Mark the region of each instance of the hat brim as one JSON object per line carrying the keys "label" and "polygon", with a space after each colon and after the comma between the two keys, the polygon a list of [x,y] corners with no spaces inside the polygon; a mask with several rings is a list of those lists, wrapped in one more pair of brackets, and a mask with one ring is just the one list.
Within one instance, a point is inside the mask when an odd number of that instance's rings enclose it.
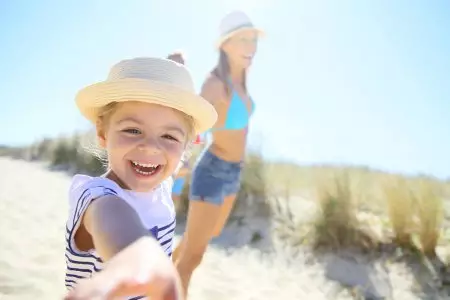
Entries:
{"label": "hat brim", "polygon": [[262,30],[262,29],[254,27],[243,27],[232,31],[225,35],[220,37],[216,42],[215,44],[216,48],[220,48],[224,42],[231,38],[233,36],[241,32],[248,31],[253,31],[257,33],[258,34],[258,38],[261,38],[265,36],[265,31]]}
{"label": "hat brim", "polygon": [[117,80],[100,82],[86,87],[79,91],[76,97],[76,103],[82,115],[95,124],[97,121],[99,109],[104,106],[113,102],[122,102],[135,101],[161,105],[175,109],[193,118],[195,134],[199,134],[213,127],[217,119],[217,113],[214,107],[206,100],[200,96],[176,87],[172,85],[150,80],[131,78]]}

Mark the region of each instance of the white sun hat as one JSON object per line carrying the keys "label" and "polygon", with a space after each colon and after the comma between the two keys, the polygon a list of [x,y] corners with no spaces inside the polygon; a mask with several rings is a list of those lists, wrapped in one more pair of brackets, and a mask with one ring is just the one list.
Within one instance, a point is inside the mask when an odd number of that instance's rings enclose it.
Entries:
{"label": "white sun hat", "polygon": [[223,43],[237,33],[248,30],[252,30],[257,32],[258,36],[263,36],[264,32],[262,29],[255,27],[251,20],[245,13],[241,11],[236,10],[227,14],[221,21],[219,27],[219,38],[216,42],[216,47],[220,47]]}
{"label": "white sun hat", "polygon": [[112,67],[106,80],[101,82],[90,85],[80,90],[76,97],[76,103],[83,116],[95,124],[97,120],[99,109],[109,103],[116,102],[136,101],[156,104],[176,109],[193,118],[195,134],[199,134],[214,126],[217,119],[217,113],[215,109],[207,100],[196,94],[193,81],[189,71],[185,66],[168,59],[158,58],[148,58],[142,57],[121,61]]}

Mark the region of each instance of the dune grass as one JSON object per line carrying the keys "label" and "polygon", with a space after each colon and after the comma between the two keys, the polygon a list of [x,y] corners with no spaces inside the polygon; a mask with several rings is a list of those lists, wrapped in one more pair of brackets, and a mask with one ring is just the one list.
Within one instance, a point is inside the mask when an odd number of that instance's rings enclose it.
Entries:
{"label": "dune grass", "polygon": [[416,187],[417,191],[413,194],[416,201],[417,217],[419,226],[418,234],[420,242],[420,246],[423,253],[427,256],[432,257],[436,255],[436,248],[439,241],[444,214],[444,204],[442,200],[443,192],[441,188],[434,183],[426,180],[418,180]]}
{"label": "dune grass", "polygon": [[390,179],[384,182],[383,190],[386,202],[387,211],[392,228],[393,229],[395,242],[402,247],[407,248],[413,248],[413,236],[415,229],[414,215],[416,204],[413,193],[409,186],[407,179],[392,176]]}
{"label": "dune grass", "polygon": [[[243,171],[241,188],[233,215],[245,216],[251,213],[271,217],[274,224],[276,237],[286,240],[291,239],[294,246],[305,242],[304,235],[315,246],[337,249],[348,247],[376,248],[380,242],[390,241],[401,247],[407,248],[416,247],[425,255],[432,256],[436,254],[436,248],[442,236],[442,226],[450,214],[444,209],[450,195],[450,183],[422,176],[410,177],[385,173],[364,167],[326,166],[300,166],[288,163],[266,162],[259,153],[248,153]],[[86,150],[88,135],[80,134],[51,140],[45,139],[26,148],[11,149],[4,146],[0,148],[0,154],[31,160],[45,160],[53,167],[61,167],[72,172],[82,172],[96,175],[104,172],[104,164],[96,155]],[[310,201],[315,208],[314,216],[307,224],[296,220],[295,215],[303,214],[312,215],[310,212],[280,209],[280,202],[288,203],[294,201]],[[178,213],[185,213],[188,205],[187,198],[188,184],[183,191],[182,201],[176,204]],[[195,161],[198,151],[194,151],[191,161]],[[299,195],[308,200],[298,200]]]}
{"label": "dune grass", "polygon": [[317,215],[314,220],[315,246],[330,246],[334,249],[340,249],[350,247],[355,247],[367,249],[373,247],[377,242],[369,230],[358,217],[358,206],[357,187],[355,187],[349,172],[345,170],[338,172],[333,172],[320,181],[316,187],[316,198],[319,209]]}

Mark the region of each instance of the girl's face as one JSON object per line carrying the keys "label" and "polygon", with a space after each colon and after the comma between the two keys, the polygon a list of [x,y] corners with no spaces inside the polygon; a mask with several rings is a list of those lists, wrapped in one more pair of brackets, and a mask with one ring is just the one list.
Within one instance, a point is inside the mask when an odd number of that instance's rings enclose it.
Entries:
{"label": "girl's face", "polygon": [[118,104],[114,111],[104,122],[104,126],[97,126],[97,133],[100,145],[107,150],[109,165],[115,176],[129,189],[140,192],[150,191],[167,178],[173,174],[181,159],[188,139],[190,128],[187,118],[182,113],[170,108],[152,104],[137,102],[126,102]]}
{"label": "girl's face", "polygon": [[222,49],[226,54],[231,63],[235,65],[244,69],[248,68],[251,64],[255,54],[256,54],[258,37],[257,32],[251,29],[247,30],[244,30],[234,35],[229,39],[222,45]]}

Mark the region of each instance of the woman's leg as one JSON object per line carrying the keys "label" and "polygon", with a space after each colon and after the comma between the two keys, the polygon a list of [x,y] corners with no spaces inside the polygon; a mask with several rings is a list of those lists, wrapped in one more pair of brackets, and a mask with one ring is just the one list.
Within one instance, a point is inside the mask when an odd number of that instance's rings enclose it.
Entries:
{"label": "woman's leg", "polygon": [[[220,207],[220,212],[215,224],[215,226],[213,231],[211,237],[212,238],[219,236],[223,230],[228,220],[232,210],[236,201],[237,195],[233,194],[228,196],[224,198],[224,203]],[[177,261],[179,254],[185,243],[185,239],[182,237],[180,241],[174,251],[172,255],[173,261]]]}
{"label": "woman's leg", "polygon": [[[211,239],[220,235],[228,220],[235,203],[237,195],[233,194],[228,196],[224,198],[224,202],[220,207],[220,211],[215,224],[214,229],[212,232]],[[185,243],[184,237],[183,236],[174,251],[172,256],[173,261],[177,261],[179,255]]]}
{"label": "woman's leg", "polygon": [[174,261],[180,275],[185,295],[187,295],[188,288],[192,274],[194,271],[200,264],[213,234],[217,221],[221,213],[221,206],[211,203],[200,201],[190,201],[188,213],[188,218],[185,232],[181,242],[177,247],[174,253]]}
{"label": "woman's leg", "polygon": [[[221,224],[225,223],[233,202],[229,200],[225,212],[223,208],[225,195],[232,195],[236,194],[239,187],[240,171],[240,163],[231,163],[222,160],[210,152],[206,152],[197,165],[192,174],[191,181],[187,222],[184,236],[174,253],[174,260],[181,277],[186,294],[188,289],[191,276],[194,271],[200,264],[210,241],[214,234],[219,220]],[[220,217],[223,213],[224,217]]]}
{"label": "woman's leg", "polygon": [[241,185],[240,181],[242,164],[236,164],[229,170],[236,175],[229,181],[224,190],[227,196],[225,196],[221,209],[220,215],[217,220],[216,225],[213,232],[213,237],[216,237],[220,235],[228,220],[230,216],[234,206],[237,198],[237,194],[239,190]]}
{"label": "woman's leg", "polygon": [[232,210],[236,201],[237,196],[238,195],[234,194],[226,197],[224,199],[223,205],[221,206],[221,210],[214,229],[213,232],[212,237],[216,237],[220,235],[228,220]]}

